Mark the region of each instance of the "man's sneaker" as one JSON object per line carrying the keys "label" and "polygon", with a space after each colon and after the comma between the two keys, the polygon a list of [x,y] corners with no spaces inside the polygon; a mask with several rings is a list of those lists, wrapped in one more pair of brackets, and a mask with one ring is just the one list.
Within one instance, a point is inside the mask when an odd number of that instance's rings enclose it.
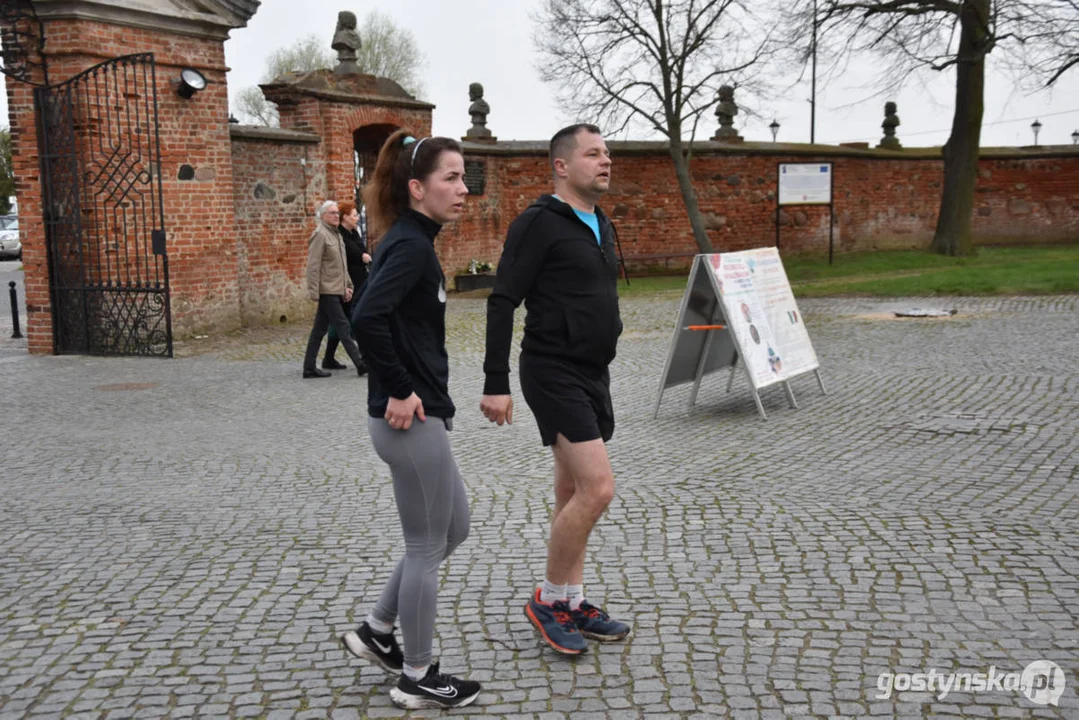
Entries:
{"label": "man's sneaker", "polygon": [[389,692],[392,702],[399,707],[409,709],[444,708],[463,707],[473,702],[482,688],[478,682],[461,679],[439,672],[439,663],[436,662],[429,666],[426,676],[417,682],[402,673],[396,687]]}
{"label": "man's sneaker", "polygon": [[630,626],[625,623],[614,620],[602,609],[583,600],[578,610],[572,610],[570,614],[576,626],[584,637],[600,641],[616,641],[625,637],[630,631]]}
{"label": "man's sneaker", "polygon": [[526,606],[525,613],[538,633],[552,648],[561,653],[571,655],[578,655],[587,651],[587,643],[571,616],[568,601],[556,601],[550,604],[544,603],[540,600],[541,590],[537,588],[533,597]]}
{"label": "man's sneaker", "polygon": [[370,660],[390,672],[400,673],[403,665],[403,654],[396,640],[392,631],[387,634],[375,634],[368,623],[364,621],[357,631],[348,631],[341,638],[342,643],[346,650],[358,658]]}

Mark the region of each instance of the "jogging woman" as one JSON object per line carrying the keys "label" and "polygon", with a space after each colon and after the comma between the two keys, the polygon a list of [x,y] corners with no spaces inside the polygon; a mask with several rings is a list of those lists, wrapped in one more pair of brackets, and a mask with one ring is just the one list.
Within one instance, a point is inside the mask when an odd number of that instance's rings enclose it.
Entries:
{"label": "jogging woman", "polygon": [[[432,657],[439,565],[468,537],[469,509],[465,488],[448,441],[455,409],[448,392],[448,361],[445,346],[445,279],[432,244],[442,225],[460,217],[468,191],[464,183],[464,164],[461,146],[450,138],[417,138],[404,129],[393,134],[381,148],[373,177],[364,192],[369,221],[377,228],[387,229],[375,253],[365,291],[356,310],[356,335],[369,369],[368,426],[375,450],[390,469],[405,542],[405,556],[399,561],[379,599],[360,628],[341,638],[348,651],[402,674],[390,697],[396,705],[409,709],[458,707],[470,704],[480,692],[480,684],[442,673]],[[393,634],[394,621],[400,624],[405,649],[402,654]]]}

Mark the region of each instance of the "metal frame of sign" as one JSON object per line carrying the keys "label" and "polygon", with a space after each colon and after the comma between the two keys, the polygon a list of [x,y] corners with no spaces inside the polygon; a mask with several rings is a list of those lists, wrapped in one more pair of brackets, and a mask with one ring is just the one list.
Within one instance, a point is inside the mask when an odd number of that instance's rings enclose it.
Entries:
{"label": "metal frame of sign", "polygon": [[[812,206],[826,205],[829,207],[829,253],[828,257],[829,265],[832,265],[833,259],[834,231],[834,165],[830,162],[802,163],[790,163],[778,162],[777,167],[776,209],[775,214],[776,240],[775,247],[780,248],[780,215],[781,207]],[[812,203],[808,202],[800,203],[781,203],[780,185],[783,165],[792,166],[810,166],[817,167],[825,165],[829,166],[829,203]]]}
{"label": "metal frame of sign", "polygon": [[[697,255],[693,262],[666,359],[654,408],[653,419],[657,419],[664,390],[693,381],[688,405],[691,409],[695,404],[703,377],[724,368],[730,368],[725,392],[731,392],[739,357],[743,355],[737,336],[731,329],[724,308],[720,289],[704,255]],[[758,390],[755,385],[748,364],[741,362],[748,384],[761,419],[768,420]],[[788,379],[777,382],[783,384],[791,409],[797,409],[797,403]],[[822,393],[827,393],[818,368],[813,370]]]}

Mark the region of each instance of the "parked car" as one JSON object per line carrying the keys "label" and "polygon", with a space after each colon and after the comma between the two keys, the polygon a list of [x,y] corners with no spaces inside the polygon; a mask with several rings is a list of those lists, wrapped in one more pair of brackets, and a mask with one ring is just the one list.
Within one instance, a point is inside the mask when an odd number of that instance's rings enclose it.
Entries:
{"label": "parked car", "polygon": [[22,250],[17,216],[9,215],[7,216],[0,216],[0,258],[16,258],[21,260]]}

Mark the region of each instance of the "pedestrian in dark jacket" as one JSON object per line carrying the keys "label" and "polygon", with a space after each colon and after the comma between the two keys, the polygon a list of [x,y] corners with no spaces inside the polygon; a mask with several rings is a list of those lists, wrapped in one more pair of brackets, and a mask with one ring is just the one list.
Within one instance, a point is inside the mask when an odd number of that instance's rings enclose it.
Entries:
{"label": "pedestrian in dark jacket", "polygon": [[[389,466],[406,549],[371,612],[357,630],[347,632],[341,640],[349,651],[402,675],[390,694],[393,702],[404,708],[457,707],[471,703],[480,692],[480,684],[442,673],[432,654],[440,565],[468,535],[470,522],[466,491],[447,437],[456,410],[448,391],[448,361],[445,345],[445,280],[433,243],[442,225],[460,217],[467,194],[462,151],[457,141],[441,137],[417,139],[404,130],[392,134],[381,150],[373,177],[364,191],[365,206],[373,226],[389,229],[378,243],[367,284],[355,313],[355,331],[369,366],[368,427],[375,450]],[[404,646],[402,654],[393,633],[395,620],[401,623]]]}
{"label": "pedestrian in dark jacket", "polygon": [[[365,283],[371,258],[367,251],[366,245],[358,229],[359,215],[354,202],[343,201],[338,204],[340,213],[340,221],[339,230],[344,244],[349,275],[353,285],[353,296],[351,301],[342,305],[347,317],[351,319],[353,310]],[[322,365],[323,369],[344,369],[346,366],[336,360],[335,355],[339,342],[335,329],[331,327],[328,336],[326,349]],[[362,374],[367,370],[365,366],[356,369]]]}
{"label": "pedestrian in dark jacket", "polygon": [[319,347],[331,323],[341,337],[348,353],[358,368],[363,364],[357,347],[350,334],[349,322],[342,306],[352,300],[353,284],[348,272],[344,244],[337,230],[339,222],[339,207],[334,201],[326,201],[317,212],[318,224],[308,243],[308,254],[305,278],[309,298],[318,302],[313,328],[309,337],[303,364],[303,378],[328,378],[331,374],[315,367]]}
{"label": "pedestrian in dark jacket", "polygon": [[575,655],[587,650],[586,638],[608,641],[623,639],[630,631],[628,624],[611,619],[605,611],[587,601],[582,583],[588,536],[614,496],[614,478],[605,445],[615,431],[608,366],[614,358],[621,327],[616,286],[618,273],[613,225],[595,204],[610,187],[611,157],[598,127],[581,124],[562,129],[551,139],[550,154],[555,194],[542,196],[511,223],[488,304],[484,392],[480,410],[493,423],[512,422],[509,357],[515,308],[524,302],[527,309],[519,362],[521,389],[539,427],[542,443],[553,448],[555,503],[548,547],[546,576],[525,607],[525,613],[544,640],[560,653]]}

